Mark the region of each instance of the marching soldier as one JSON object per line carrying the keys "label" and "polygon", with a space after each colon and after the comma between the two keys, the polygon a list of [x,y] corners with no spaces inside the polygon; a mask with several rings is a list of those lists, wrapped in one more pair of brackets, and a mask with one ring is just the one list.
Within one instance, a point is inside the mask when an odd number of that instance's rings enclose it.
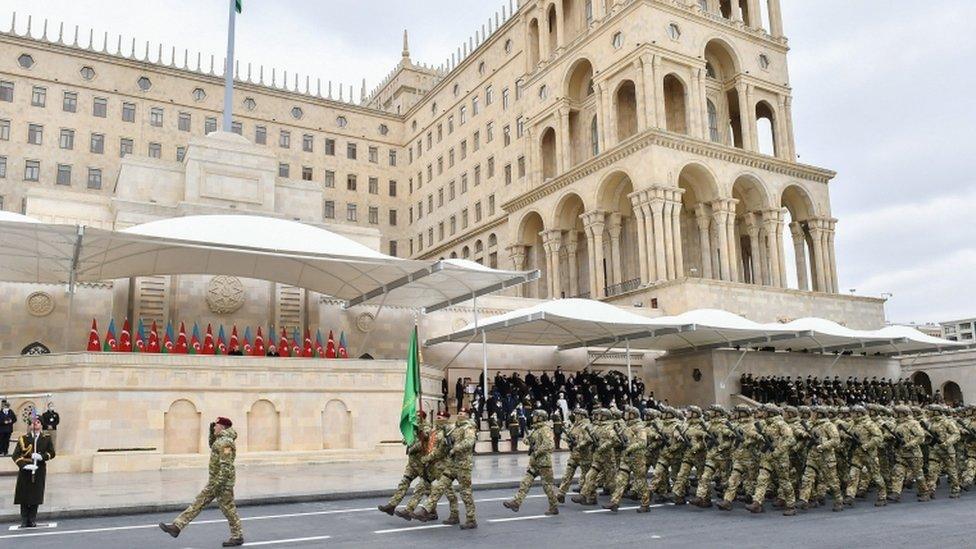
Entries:
{"label": "marching soldier", "polygon": [[896,460],[892,475],[891,488],[889,492],[889,501],[900,503],[905,478],[908,473],[915,482],[918,501],[924,502],[929,501],[929,495],[927,481],[924,474],[922,445],[926,436],[925,431],[918,421],[913,417],[911,408],[906,405],[897,405],[894,410],[897,417],[897,424],[895,431],[897,449]]}
{"label": "marching soldier", "polygon": [[208,483],[197,497],[193,504],[180,514],[172,524],[159,523],[159,527],[174,538],[211,502],[216,500],[230,527],[230,538],[221,545],[225,547],[240,546],[244,544],[241,522],[236,510],[233,493],[236,475],[234,464],[236,453],[235,441],[237,434],[233,428],[231,420],[225,417],[218,417],[211,428],[212,436]]}
{"label": "marching soldier", "polygon": [[613,449],[617,442],[617,438],[612,426],[612,421],[610,417],[610,411],[604,408],[600,408],[594,412],[594,420],[597,424],[594,430],[595,440],[591,465],[585,476],[581,489],[580,494],[570,499],[575,503],[586,505],[595,505],[597,485],[613,467]]}
{"label": "marching soldier", "polygon": [[932,437],[929,453],[929,472],[928,477],[929,497],[933,498],[937,483],[942,473],[946,474],[950,488],[949,498],[960,498],[960,485],[956,457],[956,445],[960,439],[960,430],[950,416],[951,410],[943,404],[930,404],[927,409],[934,414],[928,429]]}
{"label": "marching soldier", "polygon": [[42,432],[42,421],[34,412],[32,416],[28,432],[20,437],[17,441],[12,458],[18,469],[14,501],[14,505],[20,505],[21,521],[21,528],[36,528],[36,519],[38,508],[44,501],[47,462],[55,458],[55,450],[53,441],[47,433]]}
{"label": "marching soldier", "polygon": [[681,437],[687,441],[680,468],[675,480],[673,488],[673,500],[676,505],[682,505],[686,503],[686,494],[692,467],[696,470],[699,476],[703,473],[707,448],[706,441],[707,433],[705,424],[702,418],[702,410],[697,406],[689,406],[686,411],[690,416],[687,421],[687,426],[681,433]]}
{"label": "marching soldier", "polygon": [[850,428],[850,435],[855,445],[852,457],[846,496],[844,503],[849,506],[854,506],[854,499],[859,492],[862,471],[866,472],[868,483],[866,490],[870,488],[870,484],[874,484],[878,490],[875,506],[886,506],[887,496],[885,482],[880,473],[880,465],[878,457],[878,449],[883,443],[884,437],[880,428],[869,416],[865,407],[859,405],[853,407],[852,411],[854,415]]}
{"label": "marching soldier", "polygon": [[728,467],[735,441],[735,434],[732,430],[728,421],[727,412],[721,405],[714,404],[705,412],[708,417],[708,421],[706,425],[706,453],[704,467],[699,478],[696,494],[691,503],[702,508],[712,507],[711,494],[712,483],[717,475],[721,476]]}
{"label": "marching soldier", "polygon": [[753,503],[745,507],[752,513],[763,513],[763,504],[767,490],[774,480],[779,483],[779,493],[783,499],[785,507],[783,516],[795,516],[795,497],[790,470],[789,452],[795,443],[795,439],[792,431],[788,424],[783,420],[781,409],[774,405],[766,405],[760,409],[759,419],[766,419],[765,424],[757,427],[764,439],[765,447],[761,455],[758,475],[753,496]]}
{"label": "marching soldier", "polygon": [[[395,515],[408,521],[413,520],[413,513],[419,504],[430,495],[431,486],[434,481],[440,478],[449,463],[448,454],[450,450],[447,440],[454,426],[449,420],[449,416],[444,412],[437,415],[433,432],[430,434],[427,444],[431,449],[420,459],[421,482],[415,490],[413,495],[404,508],[395,510]],[[448,485],[445,489],[445,494],[448,500],[450,516],[441,523],[447,525],[456,525],[460,523],[457,497],[452,487]],[[429,520],[434,520],[438,518],[435,504]]]}
{"label": "marching soldier", "polygon": [[581,486],[592,462],[592,452],[594,437],[592,433],[593,427],[589,420],[587,411],[583,408],[578,408],[573,412],[574,420],[567,437],[570,449],[570,456],[567,462],[565,471],[558,489],[557,497],[558,503],[564,503],[565,499],[577,469],[580,471],[580,484]]}
{"label": "marching soldier", "polygon": [[634,495],[641,503],[638,513],[645,513],[649,511],[650,498],[646,476],[646,465],[647,437],[644,424],[640,417],[640,412],[636,407],[626,406],[623,418],[626,422],[626,428],[618,434],[623,447],[620,453],[620,461],[610,502],[603,507],[616,513],[619,507],[619,503],[628,485],[632,485]]}
{"label": "marching soldier", "polygon": [[535,409],[532,414],[532,427],[526,439],[529,446],[529,461],[528,468],[520,483],[519,489],[512,500],[503,502],[504,506],[514,512],[518,511],[536,477],[542,478],[543,488],[550,506],[545,515],[558,515],[557,500],[552,471],[552,455],[554,444],[552,425],[548,420],[548,413],[541,409]]}
{"label": "marching soldier", "polygon": [[[424,469],[422,461],[427,452],[428,433],[425,422],[426,412],[419,411],[419,423],[414,425],[415,441],[406,448],[408,459],[403,476],[394,493],[387,504],[378,506],[379,510],[389,515],[393,515],[397,506],[404,498],[414,480],[423,477]],[[426,482],[422,480],[418,487],[418,491]]]}
{"label": "marching soldier", "polygon": [[963,445],[964,451],[960,458],[965,460],[961,477],[961,484],[962,488],[968,491],[976,480],[976,407],[970,405],[964,409],[958,421],[960,428],[962,432],[964,441]]}
{"label": "marching soldier", "polygon": [[830,420],[825,407],[817,406],[810,411],[816,418],[814,423],[808,430],[810,445],[806,458],[805,469],[802,476],[799,499],[800,510],[808,510],[810,499],[814,494],[815,487],[819,484],[824,486],[830,491],[833,498],[833,512],[844,511],[843,499],[837,475],[836,460],[834,452],[840,446],[840,435],[836,427]]}
{"label": "marching soldier", "polygon": [[462,530],[477,528],[474,500],[472,492],[471,477],[473,465],[473,452],[476,439],[476,428],[468,411],[463,410],[458,413],[456,424],[450,435],[445,437],[449,450],[448,455],[450,461],[438,480],[433,483],[428,499],[423,505],[418,507],[412,517],[423,522],[433,520],[433,513],[440,498],[447,489],[451,487],[454,481],[458,482],[461,498],[464,503],[466,514],[466,522],[460,526]]}
{"label": "marching soldier", "polygon": [[732,454],[732,471],[727,481],[723,500],[717,503],[717,507],[724,511],[732,511],[733,503],[740,487],[743,486],[747,494],[751,494],[753,485],[751,474],[755,468],[758,453],[762,443],[762,437],[756,427],[756,423],[752,416],[752,410],[747,405],[741,404],[734,408],[736,422],[730,426],[738,444]]}
{"label": "marching soldier", "polygon": [[682,412],[671,407],[663,407],[662,432],[666,438],[665,445],[661,450],[656,464],[652,481],[649,490],[657,496],[659,501],[667,500],[665,494],[669,493],[671,468],[679,468],[686,444],[684,438],[682,438],[683,428]]}

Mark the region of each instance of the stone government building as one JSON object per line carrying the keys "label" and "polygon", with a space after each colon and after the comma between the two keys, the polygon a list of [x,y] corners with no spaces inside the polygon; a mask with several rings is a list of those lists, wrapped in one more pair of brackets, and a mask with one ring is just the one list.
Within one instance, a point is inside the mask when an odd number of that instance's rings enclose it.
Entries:
{"label": "stone government building", "polygon": [[[216,132],[222,109],[222,60],[30,20],[15,20],[0,36],[0,208],[47,221],[120,229],[167,217],[214,213],[273,216],[324,227],[394,256],[417,258],[467,258],[492,267],[542,272],[538,281],[478,303],[482,315],[509,311],[542,299],[580,296],[604,300],[650,315],[676,314],[695,308],[722,308],[765,323],[818,315],[858,329],[884,325],[884,300],[838,294],[829,188],[833,171],[797,163],[784,29],[778,0],[532,0],[506,6],[436,68],[412,61],[405,33],[400,61],[373,91],[353,88],[263,67],[235,66],[234,135]],[[411,311],[358,307],[344,311],[326,296],[266,281],[184,275],[143,277],[82,285],[69,315],[64,288],[0,283],[0,356],[50,350],[52,357],[0,359],[0,379],[5,392],[52,391],[62,410],[67,467],[82,470],[173,466],[205,445],[205,420],[219,412],[240,418],[243,448],[257,456],[370,456],[395,447],[399,390],[396,366],[352,361],[332,375],[286,359],[272,367],[263,359],[160,357],[97,357],[81,354],[90,318],[134,319],[345,331],[352,348],[380,359],[403,359]],[[641,372],[652,390],[676,403],[728,401],[729,351],[707,351],[698,356],[665,357],[645,352]],[[750,353],[738,371],[798,373],[834,369],[855,375],[899,376],[898,362],[887,358],[810,356],[798,361]],[[502,369],[580,368],[599,352],[492,348],[492,366]],[[481,350],[467,349],[442,373],[459,348],[446,345],[425,349],[425,397],[438,398],[440,376],[478,378]],[[465,304],[420,319],[426,335],[445,333],[471,320],[472,308]],[[621,368],[621,355],[600,356],[595,367]],[[98,453],[98,449],[152,448],[146,453]],[[113,415],[122,401],[137,409],[125,419]],[[280,429],[298,418],[316,418],[293,431]],[[687,374],[689,360],[705,373],[703,382]]]}

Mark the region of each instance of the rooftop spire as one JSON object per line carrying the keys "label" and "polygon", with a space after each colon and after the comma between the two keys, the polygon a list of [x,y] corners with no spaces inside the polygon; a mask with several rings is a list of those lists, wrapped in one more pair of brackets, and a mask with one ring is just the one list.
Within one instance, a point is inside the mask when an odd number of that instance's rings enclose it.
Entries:
{"label": "rooftop spire", "polygon": [[410,54],[408,42],[408,32],[405,28],[403,35],[403,47],[402,56],[405,60],[410,58]]}

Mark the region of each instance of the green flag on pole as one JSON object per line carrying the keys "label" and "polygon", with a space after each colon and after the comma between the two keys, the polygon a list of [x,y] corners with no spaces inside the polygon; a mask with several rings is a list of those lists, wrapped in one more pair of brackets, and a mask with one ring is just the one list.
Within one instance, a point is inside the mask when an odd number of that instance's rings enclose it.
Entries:
{"label": "green flag on pole", "polygon": [[421,358],[418,343],[418,333],[416,325],[412,332],[408,350],[407,366],[406,370],[404,392],[400,418],[400,430],[405,444],[410,445],[415,441],[414,425],[417,421],[417,412],[422,406],[421,401],[421,385],[420,368]]}
{"label": "green flag on pole", "polygon": [[237,13],[242,13],[242,1],[244,0],[235,0],[235,8]]}

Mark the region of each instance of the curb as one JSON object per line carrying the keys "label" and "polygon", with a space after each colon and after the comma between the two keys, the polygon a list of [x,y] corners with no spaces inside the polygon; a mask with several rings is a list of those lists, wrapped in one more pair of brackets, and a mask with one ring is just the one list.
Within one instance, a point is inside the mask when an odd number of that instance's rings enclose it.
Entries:
{"label": "curb", "polygon": [[[274,496],[263,496],[235,499],[236,507],[247,507],[282,504],[339,501],[372,498],[389,498],[393,493],[393,489],[378,489],[355,491],[301,494]],[[186,503],[148,504],[128,506],[63,510],[37,513],[39,519],[54,519],[59,520],[81,518],[95,518],[128,515],[182,512],[192,500],[188,499]],[[518,488],[520,482],[517,480],[480,483],[472,485],[474,491]],[[0,522],[20,521],[20,514],[0,514]],[[206,507],[213,508],[215,503]]]}

